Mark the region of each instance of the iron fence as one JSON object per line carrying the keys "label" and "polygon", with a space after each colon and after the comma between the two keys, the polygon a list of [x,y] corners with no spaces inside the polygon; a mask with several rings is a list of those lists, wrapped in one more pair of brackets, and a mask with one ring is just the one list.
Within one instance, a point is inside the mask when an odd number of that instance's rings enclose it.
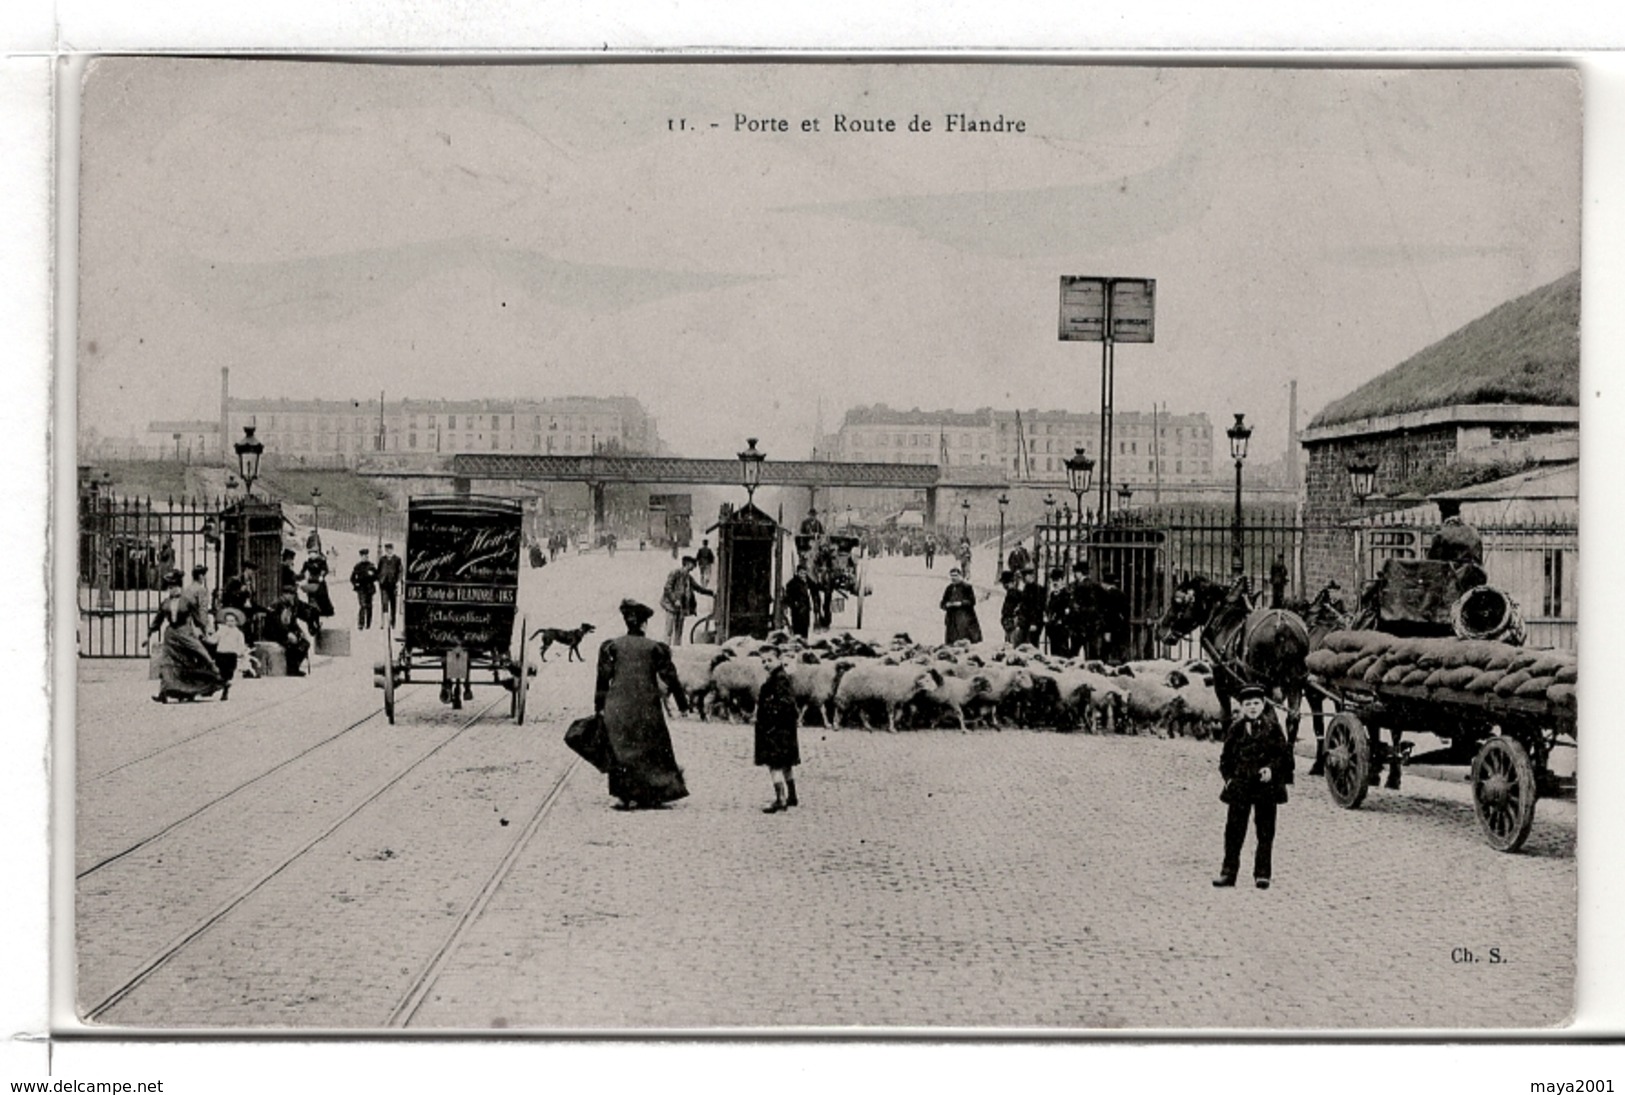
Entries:
{"label": "iron fence", "polygon": [[146,658],[142,645],[161,603],[160,594],[164,574],[176,569],[188,577],[199,564],[208,569],[202,578],[212,600],[222,580],[238,572],[246,561],[259,567],[261,595],[275,581],[285,525],[279,505],[258,500],[169,498],[162,501],[90,491],[80,494],[76,571],[77,645],[80,656],[90,658]]}

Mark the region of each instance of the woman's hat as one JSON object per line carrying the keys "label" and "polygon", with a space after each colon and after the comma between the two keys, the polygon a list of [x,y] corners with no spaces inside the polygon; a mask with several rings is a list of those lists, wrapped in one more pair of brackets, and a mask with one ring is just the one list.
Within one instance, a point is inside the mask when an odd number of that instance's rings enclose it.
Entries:
{"label": "woman's hat", "polygon": [[634,619],[640,622],[646,621],[653,616],[654,612],[651,608],[635,600],[629,598],[624,600],[620,603],[619,610],[623,617],[629,619]]}
{"label": "woman's hat", "polygon": [[1264,689],[1256,685],[1245,685],[1238,691],[1237,696],[1238,700],[1244,701],[1250,699],[1266,699],[1266,693]]}
{"label": "woman's hat", "polygon": [[220,614],[220,621],[221,625],[229,623],[240,628],[246,623],[246,616],[239,610],[235,608],[224,608]]}

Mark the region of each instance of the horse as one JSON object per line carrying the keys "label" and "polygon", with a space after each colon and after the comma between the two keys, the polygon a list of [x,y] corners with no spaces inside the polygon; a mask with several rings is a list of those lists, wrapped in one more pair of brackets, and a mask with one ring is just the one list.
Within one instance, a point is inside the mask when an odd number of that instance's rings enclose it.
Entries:
{"label": "horse", "polygon": [[1300,706],[1307,684],[1306,660],[1311,646],[1305,622],[1296,614],[1283,608],[1254,608],[1240,588],[1228,588],[1201,576],[1189,576],[1178,583],[1158,626],[1161,642],[1171,645],[1200,627],[1202,652],[1214,667],[1214,683],[1226,729],[1231,724],[1231,700],[1244,684],[1262,687],[1286,711],[1289,742],[1295,743],[1298,735]]}

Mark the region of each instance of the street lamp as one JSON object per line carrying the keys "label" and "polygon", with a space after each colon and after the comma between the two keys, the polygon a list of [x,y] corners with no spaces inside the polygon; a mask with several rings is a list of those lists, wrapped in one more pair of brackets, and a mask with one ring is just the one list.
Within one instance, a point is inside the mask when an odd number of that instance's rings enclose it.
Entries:
{"label": "street lamp", "polygon": [[852,506],[848,503],[845,507],[845,522],[846,528],[850,534],[853,522],[852,517]]}
{"label": "street lamp", "polygon": [[753,505],[754,492],[760,484],[762,464],[765,460],[765,453],[756,450],[758,438],[747,438],[747,450],[741,451],[737,455],[741,465],[742,480],[748,495],[747,505]]}
{"label": "street lamp", "polygon": [[1126,511],[1129,505],[1133,492],[1132,488],[1126,481],[1118,487],[1117,493],[1121,508]]}
{"label": "street lamp", "polygon": [[1378,467],[1377,462],[1373,460],[1365,453],[1361,453],[1347,465],[1351,492],[1359,505],[1363,508],[1364,502],[1374,491],[1376,474]]}
{"label": "street lamp", "polygon": [[1004,558],[1005,532],[1005,513],[1010,500],[1006,492],[1001,491],[997,499],[999,510],[999,545],[998,556],[995,561],[995,576],[996,578]]}
{"label": "street lamp", "polygon": [[311,499],[313,510],[313,529],[316,545],[319,549],[321,545],[319,527],[319,510],[321,493],[319,487],[313,487],[311,491]]}
{"label": "street lamp", "polygon": [[1243,536],[1242,515],[1242,466],[1247,454],[1248,441],[1253,430],[1244,423],[1244,413],[1235,413],[1235,424],[1226,431],[1235,465],[1235,483],[1232,556],[1232,568],[1234,576],[1239,577],[1244,573],[1242,541]]}
{"label": "street lamp", "polygon": [[962,540],[968,541],[968,518],[971,505],[970,500],[967,496],[961,499],[962,519]]}
{"label": "street lamp", "polygon": [[259,476],[260,463],[265,445],[255,437],[255,425],[244,426],[244,438],[233,444],[239,462],[239,471],[245,483],[245,493],[251,498],[255,479]]}
{"label": "street lamp", "polygon": [[1083,514],[1082,496],[1089,490],[1096,461],[1086,455],[1085,450],[1080,446],[1076,446],[1073,456],[1063,462],[1067,473],[1069,488],[1075,496],[1077,515],[1081,521]]}

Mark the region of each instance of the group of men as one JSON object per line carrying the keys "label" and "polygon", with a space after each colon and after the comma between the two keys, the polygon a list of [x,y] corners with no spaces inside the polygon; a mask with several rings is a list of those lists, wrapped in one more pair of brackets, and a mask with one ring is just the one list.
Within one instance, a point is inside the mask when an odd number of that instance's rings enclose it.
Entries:
{"label": "group of men", "polygon": [[402,571],[402,563],[392,543],[384,543],[379,561],[376,565],[369,559],[369,549],[360,548],[358,561],[352,569],[350,581],[358,601],[358,630],[369,630],[373,620],[373,601],[375,593],[381,593],[388,626],[393,629],[395,621],[397,597]]}
{"label": "group of men", "polygon": [[1050,567],[1048,587],[1038,582],[1037,569],[1026,549],[1019,543],[1007,558],[1008,568],[1000,576],[1006,593],[1000,617],[1007,643],[1041,645],[1047,637],[1050,652],[1062,657],[1082,656],[1110,661],[1124,661],[1128,652],[1128,597],[1113,581],[1092,579],[1087,561],[1074,562],[1070,578],[1063,566]]}

